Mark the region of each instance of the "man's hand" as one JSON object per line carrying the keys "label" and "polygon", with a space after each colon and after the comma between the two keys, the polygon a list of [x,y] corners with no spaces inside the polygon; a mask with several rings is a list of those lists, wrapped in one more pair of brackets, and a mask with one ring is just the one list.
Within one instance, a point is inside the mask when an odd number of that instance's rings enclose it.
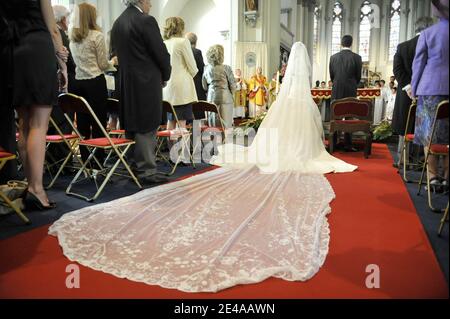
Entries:
{"label": "man's hand", "polygon": [[407,92],[406,90],[407,94],[411,100],[414,100],[415,98],[412,93],[411,87],[409,90],[408,88]]}
{"label": "man's hand", "polygon": [[110,62],[115,66],[118,66],[119,64],[119,62],[117,56],[114,56],[111,60]]}

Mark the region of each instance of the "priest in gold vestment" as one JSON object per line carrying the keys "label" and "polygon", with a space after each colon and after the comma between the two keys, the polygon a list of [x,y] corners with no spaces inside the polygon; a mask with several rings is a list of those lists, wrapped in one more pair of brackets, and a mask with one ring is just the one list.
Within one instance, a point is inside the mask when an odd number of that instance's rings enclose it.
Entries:
{"label": "priest in gold vestment", "polygon": [[234,97],[235,103],[234,114],[234,118],[244,118],[246,117],[247,95],[248,84],[247,83],[242,77],[242,72],[239,68],[235,71],[236,89],[235,95]]}
{"label": "priest in gold vestment", "polygon": [[258,66],[257,74],[252,77],[249,81],[248,93],[249,101],[249,117],[254,118],[262,114],[267,110],[268,100],[268,91],[269,93],[267,79],[262,73],[262,68]]}

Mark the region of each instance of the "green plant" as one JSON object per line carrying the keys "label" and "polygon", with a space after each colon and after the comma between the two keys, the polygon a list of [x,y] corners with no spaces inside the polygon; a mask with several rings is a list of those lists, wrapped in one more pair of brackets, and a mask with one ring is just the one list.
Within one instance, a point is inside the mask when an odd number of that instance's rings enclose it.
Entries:
{"label": "green plant", "polygon": [[373,133],[374,141],[382,141],[387,139],[393,136],[393,130],[391,125],[389,121],[383,121],[383,122],[373,129]]}
{"label": "green plant", "polygon": [[256,117],[248,120],[242,123],[240,126],[243,130],[245,132],[249,129],[253,129],[257,132],[261,124],[265,118],[267,114],[267,112],[264,112]]}

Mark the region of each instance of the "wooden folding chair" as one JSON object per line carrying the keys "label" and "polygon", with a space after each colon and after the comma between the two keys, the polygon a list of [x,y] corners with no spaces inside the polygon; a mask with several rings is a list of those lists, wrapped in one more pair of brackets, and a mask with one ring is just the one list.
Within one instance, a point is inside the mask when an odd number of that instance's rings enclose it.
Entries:
{"label": "wooden folding chair", "polygon": [[432,131],[428,148],[428,152],[426,152],[426,156],[424,165],[419,183],[419,187],[418,196],[422,195],[421,194],[424,179],[426,174],[427,183],[428,203],[431,210],[439,213],[443,211],[442,209],[437,209],[433,206],[432,199],[432,195],[431,182],[429,176],[430,175],[428,161],[431,156],[449,156],[449,145],[433,144],[433,141],[436,137],[438,121],[445,120],[449,121],[449,101],[447,100],[442,102],[437,106],[435,119],[434,119],[432,127]]}
{"label": "wooden folding chair", "polygon": [[408,183],[417,183],[420,181],[412,181],[408,179],[407,175],[407,171],[408,167],[418,167],[421,165],[417,163],[410,163],[409,158],[409,153],[410,147],[414,142],[415,136],[413,133],[413,126],[414,120],[416,116],[417,106],[417,102],[413,101],[409,111],[407,120],[405,133],[403,137],[403,146],[401,156],[401,158],[399,162],[399,166],[403,164],[403,169],[402,167],[403,175],[403,180]]}
{"label": "wooden folding chair", "polygon": [[[112,138],[108,133],[89,104],[84,98],[71,94],[63,94],[59,96],[59,104],[69,122],[77,135],[81,137],[81,135],[70,118],[67,114],[71,112],[88,114],[94,119],[95,123],[100,129],[104,137],[100,138],[86,139],[82,139],[79,143],[79,147],[87,147],[90,152],[88,159],[83,164],[71,182],[66,191],[67,194],[81,198],[89,201],[95,201],[101,194],[113,175],[127,177],[131,177],[138,187],[142,190],[142,186],[126,161],[125,156],[130,147],[136,143],[131,140],[120,138]],[[73,192],[72,191],[73,185],[87,178],[92,179],[95,183],[97,190],[93,197],[89,197]],[[96,158],[95,155],[98,149],[106,151],[113,150],[115,156],[117,156],[117,160],[112,167],[103,167]],[[123,164],[129,176],[115,173],[121,163]],[[99,171],[87,169],[88,164],[93,161],[96,162],[100,169]],[[97,178],[100,175],[106,176],[100,187],[97,182]],[[88,177],[78,180],[83,173]]]}
{"label": "wooden folding chair", "polygon": [[335,135],[339,133],[350,133],[363,132],[366,136],[365,149],[364,153],[366,160],[371,155],[372,149],[373,134],[371,129],[373,124],[372,105],[370,101],[352,98],[343,99],[334,101],[331,106],[331,116],[329,140],[329,150],[331,154],[334,152],[335,142]]}
{"label": "wooden folding chair", "polygon": [[[167,101],[163,101],[163,113],[167,113],[171,114],[175,120],[176,124],[176,128],[173,130],[169,130],[165,129],[157,131],[157,137],[158,141],[157,148],[157,156],[165,161],[168,165],[172,167],[172,171],[166,175],[170,176],[174,175],[179,165],[182,161],[182,156],[187,152],[189,155],[190,162],[195,170],[195,165],[191,151],[190,145],[190,141],[192,134],[188,129],[181,128],[181,125],[175,110],[173,106]],[[169,142],[170,141],[181,141],[181,153],[177,158],[176,162],[173,164],[170,159],[170,154],[168,159],[162,152],[162,148],[165,142]]]}
{"label": "wooden folding chair", "polygon": [[[1,192],[0,193],[0,200],[1,200],[17,214],[21,220],[25,222],[25,224],[30,225],[31,221],[25,216],[21,209],[14,204],[6,195]],[[3,151],[0,147],[0,172],[9,160],[10,161],[11,161],[16,159],[16,155]]]}

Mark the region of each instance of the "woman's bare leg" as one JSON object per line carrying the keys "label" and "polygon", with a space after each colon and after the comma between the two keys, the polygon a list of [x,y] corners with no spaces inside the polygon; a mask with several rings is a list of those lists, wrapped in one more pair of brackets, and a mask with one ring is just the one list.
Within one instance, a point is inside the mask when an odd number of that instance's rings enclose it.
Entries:
{"label": "woman's bare leg", "polygon": [[28,133],[26,136],[25,146],[26,150],[26,161],[24,162],[28,181],[28,191],[37,197],[45,207],[49,205],[48,198],[43,185],[43,179],[45,155],[46,137],[50,115],[52,108],[49,106],[33,106],[20,113],[28,112],[28,116],[24,116],[23,121],[24,122],[23,126],[28,128]]}

